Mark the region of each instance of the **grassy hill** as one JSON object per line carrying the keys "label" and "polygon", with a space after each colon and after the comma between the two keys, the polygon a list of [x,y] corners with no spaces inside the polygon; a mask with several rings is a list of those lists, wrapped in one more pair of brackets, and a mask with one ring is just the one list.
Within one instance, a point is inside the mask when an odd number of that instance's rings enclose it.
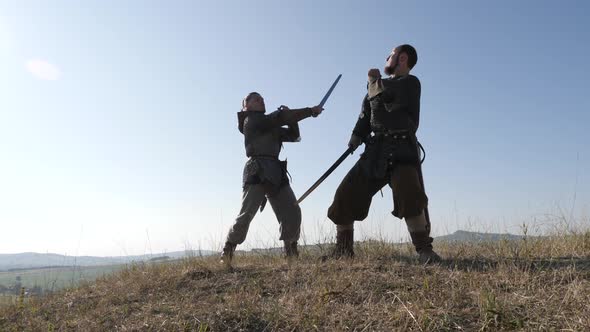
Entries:
{"label": "grassy hill", "polygon": [[94,282],[38,299],[30,298],[19,300],[20,304],[0,307],[0,331],[42,330],[47,331],[69,330],[200,331],[348,331],[527,330],[561,330],[581,331],[590,329],[590,232],[578,234],[541,238],[525,238],[515,241],[440,243],[437,249],[446,260],[440,265],[424,266],[417,263],[409,246],[370,241],[356,244],[357,257],[353,260],[330,261],[321,263],[319,251],[303,252],[300,259],[290,264],[277,255],[243,254],[236,257],[234,269],[227,269],[219,265],[216,257],[189,258],[168,264],[136,264]]}

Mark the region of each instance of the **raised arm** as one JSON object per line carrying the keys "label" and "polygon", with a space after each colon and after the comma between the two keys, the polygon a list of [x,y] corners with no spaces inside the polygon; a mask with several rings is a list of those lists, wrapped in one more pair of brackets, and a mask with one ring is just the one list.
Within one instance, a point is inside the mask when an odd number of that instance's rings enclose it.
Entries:
{"label": "raised arm", "polygon": [[[421,85],[419,79],[412,75],[408,75],[395,81],[391,81],[386,85],[378,75],[372,76],[372,71],[377,69],[372,69],[369,71],[368,94],[368,99],[371,100],[378,98],[389,111],[401,111],[406,113],[410,121],[409,125],[410,129],[416,132],[419,126],[420,108]],[[392,83],[394,87],[392,89]]]}
{"label": "raised arm", "polygon": [[300,121],[311,116],[316,116],[320,114],[323,110],[323,108],[319,106],[316,106],[312,108],[290,109],[285,106],[281,106],[278,110],[267,115],[263,120],[258,123],[258,129],[263,131],[272,129],[272,128],[295,124]]}

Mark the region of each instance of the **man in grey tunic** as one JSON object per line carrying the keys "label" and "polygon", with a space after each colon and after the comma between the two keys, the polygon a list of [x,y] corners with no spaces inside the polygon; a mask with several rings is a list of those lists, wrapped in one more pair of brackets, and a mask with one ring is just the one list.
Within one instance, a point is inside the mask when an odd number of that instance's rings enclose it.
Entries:
{"label": "man in grey tunic", "polygon": [[296,142],[300,141],[298,122],[311,116],[316,117],[322,112],[323,108],[318,105],[312,108],[292,109],[282,105],[277,111],[265,115],[265,107],[264,100],[258,92],[252,92],[245,97],[242,103],[242,111],[238,113],[238,127],[244,138],[246,154],[249,158],[244,168],[243,177],[243,193],[242,204],[239,214],[229,232],[222,253],[222,262],[230,265],[236,246],[244,242],[250,224],[258,210],[264,208],[267,198],[280,224],[280,238],[284,243],[286,257],[298,257],[297,243],[300,234],[301,212],[289,183],[286,161],[282,161],[278,158],[283,142]]}

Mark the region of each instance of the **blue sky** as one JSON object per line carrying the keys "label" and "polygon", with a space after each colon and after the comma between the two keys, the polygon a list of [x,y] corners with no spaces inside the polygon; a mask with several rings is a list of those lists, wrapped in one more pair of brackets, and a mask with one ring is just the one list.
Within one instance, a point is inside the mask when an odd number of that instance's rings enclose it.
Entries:
{"label": "blue sky", "polygon": [[[246,92],[260,91],[270,111],[283,103],[293,108],[316,105],[339,72],[344,75],[321,117],[301,123],[302,143],[286,145],[281,157],[288,158],[296,195],[303,193],[344,150],[366,91],[366,71],[373,67],[382,68],[386,56],[396,44],[411,43],[418,49],[419,61],[413,73],[422,81],[421,126],[418,135],[428,152],[424,170],[435,236],[461,229],[518,233],[523,221],[541,232],[554,222],[547,214],[572,214],[577,221],[589,221],[590,195],[589,113],[586,78],[590,72],[586,58],[590,47],[589,5],[584,1],[552,2],[402,2],[382,1],[319,3],[313,1],[279,2],[126,1],[122,2],[85,1],[78,6],[66,1],[1,2],[0,9],[0,219],[2,234],[0,253],[29,251],[97,255],[137,254],[193,248],[218,248],[240,206],[242,166],[246,160],[241,133],[237,132],[236,113]],[[333,236],[333,226],[325,215],[338,183],[359,155],[351,157],[302,204],[304,232],[308,243]],[[397,240],[408,237],[403,223],[391,216],[391,193],[376,196],[368,219],[359,225],[359,237],[382,237]],[[270,208],[255,218],[244,249],[277,244],[279,227]]]}

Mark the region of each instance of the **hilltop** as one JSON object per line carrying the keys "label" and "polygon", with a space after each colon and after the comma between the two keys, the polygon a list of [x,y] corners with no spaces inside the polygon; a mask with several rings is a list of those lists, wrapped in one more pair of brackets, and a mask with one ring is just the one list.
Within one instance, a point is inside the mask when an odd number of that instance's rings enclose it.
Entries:
{"label": "hilltop", "polygon": [[446,261],[439,265],[424,266],[416,263],[410,246],[373,241],[357,243],[357,257],[353,260],[320,262],[321,252],[304,251],[299,260],[289,264],[278,255],[243,253],[237,256],[234,269],[227,269],[219,265],[216,257],[193,257],[169,263],[140,263],[98,280],[42,298],[23,298],[21,304],[0,308],[0,331],[37,330],[128,330],[145,331],[168,330],[218,331],[309,331],[316,330],[359,331],[386,330],[415,331],[450,330],[587,330],[590,326],[590,232],[577,234],[523,239],[514,241],[439,243],[438,249]]}

